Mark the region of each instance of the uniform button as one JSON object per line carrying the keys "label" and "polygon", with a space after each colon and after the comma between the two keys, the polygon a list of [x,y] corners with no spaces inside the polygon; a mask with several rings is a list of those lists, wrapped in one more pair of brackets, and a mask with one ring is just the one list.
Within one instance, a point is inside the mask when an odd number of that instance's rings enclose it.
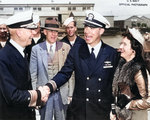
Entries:
{"label": "uniform button", "polygon": [[101,90],[98,90],[99,93]]}
{"label": "uniform button", "polygon": [[102,99],[98,99],[99,103],[101,100]]}
{"label": "uniform button", "polygon": [[30,100],[30,97],[28,97],[28,100]]}
{"label": "uniform button", "polygon": [[101,81],[101,78],[99,78],[98,81]]}
{"label": "uniform button", "polygon": [[86,88],[87,91],[89,91],[89,88]]}
{"label": "uniform button", "polygon": [[89,101],[88,97],[87,99],[86,97],[86,101]]}
{"label": "uniform button", "polygon": [[87,77],[87,80],[89,80],[89,77]]}

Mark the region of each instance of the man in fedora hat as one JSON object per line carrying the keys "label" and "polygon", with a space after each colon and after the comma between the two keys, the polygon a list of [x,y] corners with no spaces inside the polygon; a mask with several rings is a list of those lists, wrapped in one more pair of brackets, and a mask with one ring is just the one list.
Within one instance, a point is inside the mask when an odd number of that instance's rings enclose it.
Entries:
{"label": "man in fedora hat", "polygon": [[61,70],[59,71],[57,75],[52,78],[44,87],[46,89],[51,91],[49,92],[53,92],[56,90],[66,82],[68,81],[73,71],[75,71],[75,85],[71,107],[72,108],[73,120],[110,120],[110,114],[112,98],[112,82],[116,64],[116,60],[117,50],[105,44],[101,39],[101,35],[104,33],[105,29],[110,27],[110,23],[102,16],[98,13],[94,11],[86,11],[87,16],[84,22],[84,32],[85,42],[81,44],[76,45],[72,47],[68,55],[65,63]]}
{"label": "man in fedora hat", "polygon": [[8,26],[11,38],[6,44],[3,49],[0,50],[0,120],[35,120],[35,114],[34,107],[42,105],[42,101],[46,102],[48,98],[48,93],[42,92],[42,87],[38,90],[32,90],[30,73],[26,58],[26,54],[24,52],[25,47],[30,44],[34,33],[35,33],[34,29],[37,27],[33,24],[32,17],[32,11],[26,11],[15,15],[11,17],[6,20],[6,25]]}
{"label": "man in fedora hat", "polygon": [[[34,46],[33,47],[31,53],[30,64],[30,68],[32,80],[32,84],[34,89],[38,88],[37,87],[45,85],[46,83],[54,77],[64,64],[64,62],[70,49],[70,47],[68,44],[61,42],[57,41],[58,31],[60,31],[59,25],[57,19],[53,17],[49,17],[45,19],[44,33],[46,36],[46,41],[43,42]],[[70,85],[74,85],[72,84],[72,80],[68,80],[70,81],[68,82],[54,92],[52,93],[47,102],[46,105],[39,110],[41,116],[41,120],[52,120],[52,119],[54,116],[55,120],[65,120],[65,114],[67,107],[67,100],[68,96],[72,96],[72,94],[73,90],[70,88],[74,88]]]}

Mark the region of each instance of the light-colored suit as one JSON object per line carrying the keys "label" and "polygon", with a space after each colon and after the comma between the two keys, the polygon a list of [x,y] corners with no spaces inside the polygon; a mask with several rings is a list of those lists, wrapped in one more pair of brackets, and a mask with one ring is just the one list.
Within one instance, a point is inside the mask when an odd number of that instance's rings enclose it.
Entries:
{"label": "light-colored suit", "polygon": [[[30,61],[30,70],[31,74],[32,82],[33,89],[35,89],[46,84],[49,81],[48,76],[48,66],[47,51],[46,40],[45,42],[35,45],[32,49]],[[58,42],[57,40],[56,45],[56,49],[55,54],[58,54],[59,56],[59,62],[58,67],[59,65],[59,71],[63,65],[66,59],[68,53],[70,49],[70,46],[67,44],[62,42]],[[72,78],[60,88],[60,92],[63,104],[67,104],[68,101],[67,100],[68,96],[72,96],[74,88],[74,77],[70,77]]]}

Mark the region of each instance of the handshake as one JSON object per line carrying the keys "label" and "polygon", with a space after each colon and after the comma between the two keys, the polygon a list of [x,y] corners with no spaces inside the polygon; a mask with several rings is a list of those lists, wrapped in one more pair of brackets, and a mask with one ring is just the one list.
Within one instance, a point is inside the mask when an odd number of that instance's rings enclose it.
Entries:
{"label": "handshake", "polygon": [[41,86],[37,89],[39,90],[41,94],[40,93],[41,97],[40,95],[41,101],[41,102],[46,103],[48,99],[50,92],[50,90],[48,86],[46,84],[45,86]]}

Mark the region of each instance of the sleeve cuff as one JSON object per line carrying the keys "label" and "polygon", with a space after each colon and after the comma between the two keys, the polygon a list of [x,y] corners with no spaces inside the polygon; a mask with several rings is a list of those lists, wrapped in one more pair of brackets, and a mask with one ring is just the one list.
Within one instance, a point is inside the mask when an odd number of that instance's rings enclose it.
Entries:
{"label": "sleeve cuff", "polygon": [[46,85],[49,87],[50,91],[51,94],[53,92],[56,91],[57,87],[56,83],[54,82],[56,81],[50,80]]}
{"label": "sleeve cuff", "polygon": [[41,104],[41,94],[40,90],[36,90],[38,97],[37,96],[36,106],[40,106]]}

